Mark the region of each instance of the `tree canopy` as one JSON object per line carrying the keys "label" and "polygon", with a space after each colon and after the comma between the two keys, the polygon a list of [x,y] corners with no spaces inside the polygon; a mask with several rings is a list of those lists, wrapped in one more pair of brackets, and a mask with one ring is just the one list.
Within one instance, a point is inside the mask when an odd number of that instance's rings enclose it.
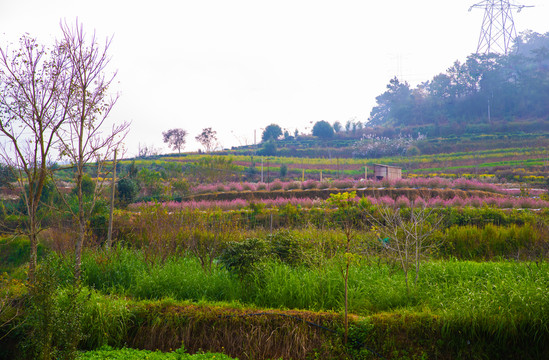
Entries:
{"label": "tree canopy", "polygon": [[283,135],[282,130],[280,126],[276,124],[269,124],[265,129],[262,134],[262,142],[265,142],[272,139],[272,140],[276,140]]}
{"label": "tree canopy", "polygon": [[369,125],[396,126],[415,126],[428,124],[461,123],[466,122],[472,125],[497,119],[526,118],[545,118],[549,112],[549,33],[542,35],[527,31],[519,36],[510,55],[488,54],[472,54],[464,62],[456,61],[446,72],[434,76],[432,80],[421,83],[414,88],[397,78],[391,79],[385,92],[376,98],[377,105],[372,109],[369,119]]}
{"label": "tree canopy", "polygon": [[180,128],[172,129],[162,133],[163,137],[163,142],[168,144],[173,150],[177,150],[179,154],[180,153],[186,142],[187,131]]}
{"label": "tree canopy", "polygon": [[332,138],[334,135],[334,129],[331,124],[330,124],[326,121],[322,120],[315,123],[312,130],[312,135],[320,138],[325,139]]}
{"label": "tree canopy", "polygon": [[217,132],[213,130],[210,126],[209,128],[204,128],[200,134],[195,137],[195,138],[204,148],[207,153],[211,152],[212,151],[216,148],[218,144],[217,139]]}

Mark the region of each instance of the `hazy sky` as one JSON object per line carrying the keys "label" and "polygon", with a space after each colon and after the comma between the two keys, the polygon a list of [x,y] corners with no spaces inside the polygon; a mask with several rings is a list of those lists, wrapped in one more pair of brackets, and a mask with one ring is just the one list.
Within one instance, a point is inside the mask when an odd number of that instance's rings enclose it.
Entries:
{"label": "hazy sky", "polygon": [[[95,30],[100,39],[114,36],[110,50],[112,70],[118,70],[116,89],[121,96],[111,116],[112,121],[129,120],[133,124],[126,145],[129,155],[136,155],[139,142],[169,151],[162,141],[162,131],[172,128],[183,128],[189,132],[185,151],[196,151],[199,146],[193,139],[205,127],[213,127],[224,147],[254,143],[254,128],[259,142],[262,127],[275,123],[291,131],[309,132],[313,123],[320,120],[345,122],[350,119],[365,121],[375,103],[375,97],[385,91],[386,84],[395,75],[414,86],[447,69],[456,60],[462,61],[476,50],[483,14],[479,8],[468,13],[469,7],[481,0],[387,0],[373,1],[275,0],[180,0],[176,1],[68,0],[0,0],[0,45],[4,46],[26,32],[47,44],[60,35],[59,23],[62,18],[73,24],[77,17],[89,33]],[[523,0],[522,4],[536,6],[524,9],[514,17],[518,33],[527,29],[542,33],[549,32],[549,4],[544,0]]]}

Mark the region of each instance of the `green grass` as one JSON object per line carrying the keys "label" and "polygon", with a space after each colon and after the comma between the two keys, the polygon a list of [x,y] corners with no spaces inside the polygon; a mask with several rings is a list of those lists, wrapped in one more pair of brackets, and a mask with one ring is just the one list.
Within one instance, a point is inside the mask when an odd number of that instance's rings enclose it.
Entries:
{"label": "green grass", "polygon": [[517,160],[508,160],[492,162],[481,163],[469,165],[452,166],[438,167],[434,167],[411,170],[408,172],[414,173],[437,172],[446,172],[450,170],[469,169],[483,168],[502,167],[521,167],[526,168],[536,166],[542,166],[546,165],[547,161],[547,156],[542,158],[531,159]]}
{"label": "green grass", "polygon": [[[28,237],[20,236],[7,236],[0,239],[0,273],[5,272],[12,272],[26,263],[28,263],[30,256],[30,242]],[[47,252],[45,248],[42,244],[38,244],[38,258],[41,259]]]}
{"label": "green grass", "polygon": [[[352,266],[349,283],[350,305],[352,312],[362,315],[405,309],[412,311],[427,311],[457,319],[461,317],[485,319],[489,317],[503,321],[522,319],[529,319],[545,326],[549,323],[549,262],[536,263],[507,261],[495,262],[476,262],[452,260],[427,262],[422,267],[417,285],[407,294],[402,271],[395,265],[389,265],[381,261],[363,259]],[[242,283],[223,269],[215,266],[211,274],[203,271],[196,260],[190,257],[172,259],[163,264],[147,266],[139,253],[119,248],[120,255],[98,265],[94,254],[86,254],[83,268],[88,284],[100,290],[134,297],[138,299],[159,299],[168,297],[178,300],[236,302],[270,308],[342,311],[343,283],[337,260],[325,260],[320,267],[293,267],[272,260],[262,264],[254,277]],[[131,266],[121,266],[129,257],[136,263]]]}
{"label": "green grass", "polygon": [[[343,312],[343,283],[340,264],[336,258],[318,257],[307,265],[291,266],[271,259],[257,265],[255,275],[241,281],[217,265],[211,273],[205,272],[193,257],[172,258],[162,263],[149,263],[141,251],[115,247],[111,252],[87,252],[83,258],[84,287],[78,296],[82,299],[82,325],[86,335],[83,345],[84,349],[96,349],[106,345],[119,347],[124,345],[127,337],[140,323],[140,311],[150,312],[149,300],[177,304],[209,304],[223,307],[277,309],[292,309]],[[499,347],[517,343],[534,345],[549,339],[549,263],[544,261],[534,262],[501,261],[481,262],[450,260],[427,261],[422,266],[418,282],[407,292],[402,271],[397,266],[380,258],[362,257],[352,264],[349,279],[349,312],[371,319],[425,318],[443,325],[440,335],[445,339],[459,337],[460,341],[492,341]],[[127,349],[105,349],[81,354],[80,359],[148,358],[153,359],[230,359],[220,354],[200,354],[193,358],[186,354],[149,352]],[[159,324],[168,323],[170,314],[162,311],[150,317]],[[55,267],[63,275],[70,260],[59,259]],[[57,296],[59,303],[63,304],[69,294],[61,287]],[[414,324],[396,324],[406,331]]]}
{"label": "green grass", "polygon": [[[481,342],[490,341],[498,348],[512,344],[539,344],[549,339],[549,262],[521,262],[511,261],[481,262],[450,260],[428,261],[422,265],[417,284],[413,284],[414,274],[410,274],[411,287],[408,294],[402,271],[395,265],[388,264],[381,259],[363,258],[352,265],[349,278],[349,312],[366,318],[380,316],[387,317],[425,316],[442,324],[441,336],[447,339],[469,339]],[[123,286],[112,283],[107,291],[123,294],[138,301],[148,299],[170,299],[175,302],[188,301],[204,304],[223,304],[227,306],[278,309],[282,310],[343,311],[343,283],[340,264],[334,259],[326,259],[311,267],[300,266],[294,267],[271,260],[259,265],[255,275],[241,282],[221,268],[217,268],[210,274],[204,272],[193,258],[180,258],[146,268],[135,266],[125,268],[129,273],[119,279],[132,278],[132,282]],[[88,254],[84,270],[87,275],[101,270],[88,268],[93,256]],[[397,331],[406,331],[408,325],[402,324],[403,328]],[[131,269],[142,269],[132,274]],[[132,256],[139,260],[138,253]],[[122,253],[129,250],[118,249]]]}
{"label": "green grass", "polygon": [[[264,157],[264,173],[271,173],[274,179],[279,175],[279,166],[283,164],[288,165],[288,176],[299,177],[302,173],[302,169],[305,168],[305,174],[310,177],[317,175],[322,171],[324,176],[353,177],[363,176],[365,166],[372,166],[376,163],[385,163],[403,167],[405,172],[414,173],[437,172],[444,172],[478,168],[509,167],[515,168],[520,167],[526,168],[544,165],[547,158],[547,148],[538,146],[534,147],[527,147],[501,148],[473,151],[464,151],[413,156],[393,156],[374,159],[339,158],[320,158],[288,157],[276,156]],[[164,167],[176,161],[190,162],[202,159],[206,155],[200,154],[191,154],[183,156],[176,156],[172,155],[153,160],[137,160],[136,164],[140,166],[147,166]],[[244,172],[253,157],[248,155],[219,155],[231,159],[235,162],[234,169]],[[256,168],[260,166],[258,162],[261,157],[254,158]],[[516,156],[527,157],[527,159],[516,160]]]}
{"label": "green grass", "polygon": [[99,350],[84,352],[77,357],[77,360],[105,360],[109,359],[116,360],[140,360],[144,359],[155,360],[217,360],[226,360],[235,359],[226,355],[217,353],[201,353],[192,355],[184,353],[184,350],[180,349],[173,352],[165,353],[158,351],[141,350],[125,348],[119,349],[114,349],[109,347],[105,347]]}

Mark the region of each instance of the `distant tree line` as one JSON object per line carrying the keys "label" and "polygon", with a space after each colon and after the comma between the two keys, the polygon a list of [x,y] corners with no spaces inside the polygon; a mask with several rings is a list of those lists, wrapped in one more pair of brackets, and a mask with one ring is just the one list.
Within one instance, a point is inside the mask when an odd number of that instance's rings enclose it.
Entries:
{"label": "distant tree line", "polygon": [[438,124],[472,122],[498,120],[508,120],[514,118],[545,118],[549,113],[549,32],[543,35],[533,32],[524,32],[516,39],[513,50],[509,55],[487,54],[471,54],[464,63],[457,61],[444,73],[436,75],[432,80],[424,82],[412,89],[408,83],[395,78],[391,79],[385,92],[376,98],[377,104],[371,111],[368,125],[392,126],[399,127],[430,124]]}

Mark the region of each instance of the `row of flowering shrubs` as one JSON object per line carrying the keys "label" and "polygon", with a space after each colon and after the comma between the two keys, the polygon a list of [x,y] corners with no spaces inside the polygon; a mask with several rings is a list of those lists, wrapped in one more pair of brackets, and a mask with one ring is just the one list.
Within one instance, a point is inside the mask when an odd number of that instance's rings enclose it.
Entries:
{"label": "row of flowering shrubs", "polygon": [[422,198],[425,200],[438,197],[442,199],[447,200],[457,197],[465,199],[471,197],[504,197],[504,195],[488,192],[476,190],[472,190],[466,191],[457,189],[397,188],[349,188],[347,189],[325,189],[297,190],[287,191],[283,190],[238,192],[234,191],[193,195],[182,200],[189,201],[230,201],[238,199],[242,199],[250,201],[274,200],[278,198],[328,199],[331,194],[345,192],[354,191],[359,198],[379,198],[387,196],[395,200],[399,197],[404,196],[411,200]]}
{"label": "row of flowering shrubs", "polygon": [[235,182],[226,184],[219,183],[217,184],[199,185],[190,190],[194,194],[200,194],[217,192],[238,191],[236,192],[249,191],[274,190],[303,190],[322,189],[377,188],[420,188],[443,189],[478,190],[499,193],[503,193],[503,189],[494,184],[466,178],[450,179],[437,177],[433,178],[414,178],[394,180],[390,181],[386,180],[377,181],[373,180],[361,180],[349,179],[317,181],[315,180],[282,182],[278,180],[271,183],[252,183],[248,182],[240,183]]}
{"label": "row of flowering shrubs", "polygon": [[[230,200],[195,200],[179,202],[172,201],[161,204],[171,211],[179,209],[193,209],[206,210],[210,209],[233,210],[248,208],[254,204],[259,203],[268,208],[278,208],[290,204],[297,207],[307,208],[320,207],[324,205],[326,201],[316,198],[279,197],[272,199],[242,199],[242,198]],[[476,196],[465,198],[457,196],[449,199],[445,199],[441,197],[434,197],[427,199],[418,196],[414,201],[415,205],[438,208],[449,207],[473,207],[477,208],[486,206],[495,208],[520,209],[532,209],[549,208],[549,201],[538,199],[519,197],[482,197]],[[412,202],[408,197],[402,195],[394,199],[390,196],[374,197],[369,196],[365,197],[370,203],[374,204],[403,207],[409,207]],[[149,206],[155,203],[138,203],[130,205],[130,210],[136,210],[143,206]],[[357,196],[356,201],[360,201]]]}

